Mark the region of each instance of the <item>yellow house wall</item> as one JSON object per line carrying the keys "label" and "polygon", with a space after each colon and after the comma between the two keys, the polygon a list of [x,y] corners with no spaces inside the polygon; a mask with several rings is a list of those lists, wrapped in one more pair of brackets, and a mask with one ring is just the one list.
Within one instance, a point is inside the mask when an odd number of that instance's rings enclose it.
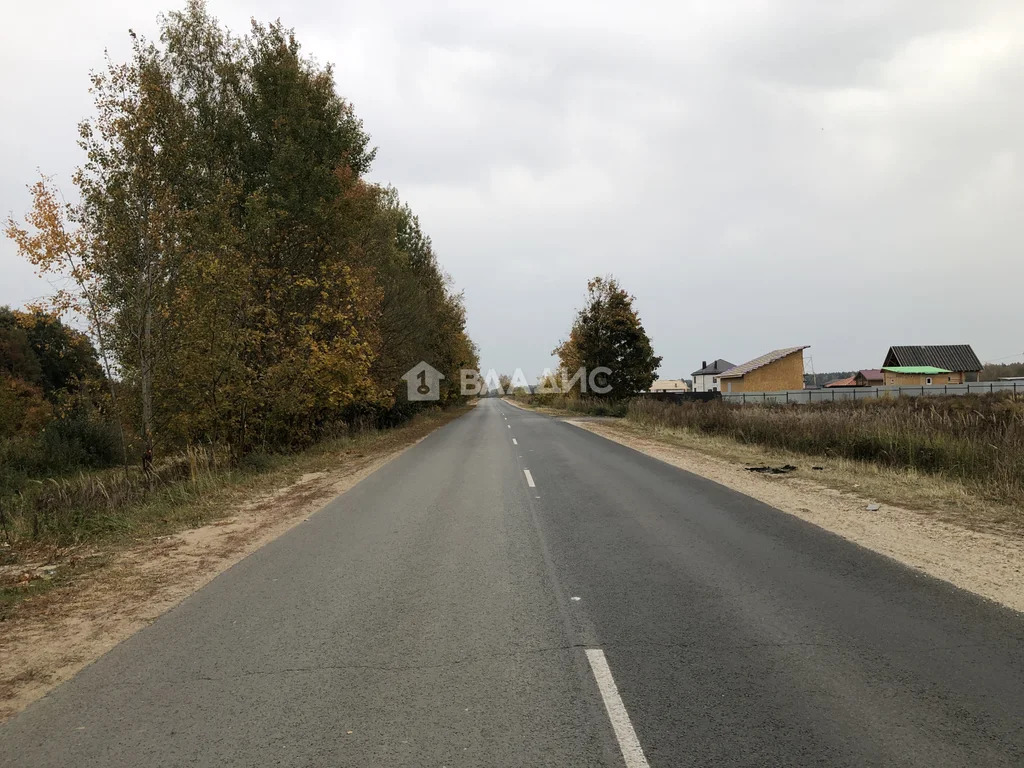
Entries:
{"label": "yellow house wall", "polygon": [[804,364],[802,351],[797,351],[781,359],[750,372],[743,377],[719,379],[719,387],[722,392],[768,392],[803,389]]}
{"label": "yellow house wall", "polygon": [[[928,386],[927,381],[929,374],[903,374],[885,371],[883,373],[885,386]],[[931,386],[940,386],[948,384],[960,384],[964,382],[964,372],[952,372],[948,374],[936,374],[930,375],[932,382]]]}

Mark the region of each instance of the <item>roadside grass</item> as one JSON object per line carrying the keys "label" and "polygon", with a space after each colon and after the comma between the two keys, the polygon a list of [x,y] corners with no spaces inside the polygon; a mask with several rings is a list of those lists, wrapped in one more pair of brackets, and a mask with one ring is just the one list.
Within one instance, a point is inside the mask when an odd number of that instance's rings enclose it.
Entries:
{"label": "roadside grass", "polygon": [[[734,405],[719,402],[678,404],[637,398],[627,404],[624,418],[606,420],[615,430],[663,442],[740,464],[797,465],[801,471],[792,474],[834,489],[928,513],[946,521],[981,530],[993,529],[1024,531],[1024,510],[1020,502],[1024,489],[1024,402],[1006,394],[941,398],[937,397],[782,406]],[[593,411],[585,402],[573,410],[538,406],[521,398],[518,404],[564,417]],[[811,471],[810,466],[824,466],[824,471]]]}
{"label": "roadside grass", "polygon": [[791,479],[805,481],[840,492],[922,513],[934,519],[979,531],[1024,535],[1024,510],[1018,504],[981,497],[964,483],[910,469],[888,467],[871,462],[767,448],[757,444],[743,443],[729,437],[701,435],[692,431],[640,424],[627,419],[611,419],[601,422],[600,427],[627,438],[647,439],[699,454],[735,467],[793,465],[799,469],[789,474],[770,478],[771,482],[786,482]]}
{"label": "roadside grass", "polygon": [[[337,469],[409,445],[462,414],[471,406],[423,411],[404,424],[390,429],[357,431],[294,453],[259,454],[234,465],[207,452],[189,451],[162,466],[148,482],[141,474],[125,477],[123,469],[91,473],[40,483],[6,514],[6,540],[0,539],[0,622],[23,601],[69,584],[71,580],[104,563],[108,554],[138,541],[198,527],[228,516],[246,499],[289,485],[305,475]],[[41,573],[49,564],[59,565],[50,573]]]}
{"label": "roadside grass", "polygon": [[1024,401],[1009,393],[958,397],[914,397],[805,405],[731,405],[720,402],[676,404],[639,399],[630,402],[626,418],[639,424],[677,429],[708,436],[729,437],[739,442],[806,455],[860,461],[958,482],[970,490],[974,496],[1005,504],[1014,503],[1024,495]]}
{"label": "roadside grass", "polygon": [[544,395],[514,395],[509,398],[514,403],[545,413],[563,415],[569,413],[581,415],[605,417],[623,417],[627,415],[628,401],[611,401],[590,397],[579,398],[566,396],[561,394],[546,394]]}

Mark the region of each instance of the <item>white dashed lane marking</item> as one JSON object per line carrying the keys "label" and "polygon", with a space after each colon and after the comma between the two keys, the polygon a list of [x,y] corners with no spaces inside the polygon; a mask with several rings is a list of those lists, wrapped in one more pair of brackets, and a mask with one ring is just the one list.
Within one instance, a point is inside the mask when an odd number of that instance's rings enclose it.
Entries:
{"label": "white dashed lane marking", "polygon": [[603,651],[599,649],[587,649],[586,654],[591,666],[623,757],[626,768],[650,768],[624,705],[621,699]]}
{"label": "white dashed lane marking", "polygon": [[529,488],[535,488],[536,486],[532,475],[528,469],[524,469],[523,471],[525,475]]}

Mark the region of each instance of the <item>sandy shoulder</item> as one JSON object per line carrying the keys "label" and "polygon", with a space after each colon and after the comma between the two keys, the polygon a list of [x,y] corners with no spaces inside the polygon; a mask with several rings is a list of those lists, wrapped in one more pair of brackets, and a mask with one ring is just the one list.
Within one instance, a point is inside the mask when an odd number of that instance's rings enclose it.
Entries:
{"label": "sandy shoulder", "polygon": [[0,722],[10,717],[182,601],[236,563],[301,522],[419,440],[372,456],[361,456],[332,471],[306,474],[291,484],[241,503],[228,517],[208,525],[141,542],[114,555],[110,561],[71,590],[44,595],[33,608],[3,623],[0,635]]}
{"label": "sandy shoulder", "polygon": [[646,436],[617,423],[564,419],[569,423],[683,469],[710,479],[928,574],[1024,613],[1024,539],[1010,533],[971,530],[939,519],[934,515],[884,503],[878,511],[866,511],[871,500],[855,493],[833,489],[803,477],[784,475],[774,476],[751,473],[735,462]]}

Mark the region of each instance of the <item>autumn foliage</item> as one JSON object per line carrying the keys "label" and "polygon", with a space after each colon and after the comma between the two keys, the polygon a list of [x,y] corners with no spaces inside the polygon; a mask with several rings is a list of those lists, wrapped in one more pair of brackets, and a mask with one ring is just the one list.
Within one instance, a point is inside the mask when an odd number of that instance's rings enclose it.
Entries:
{"label": "autumn foliage", "polygon": [[352,106],[337,94],[333,71],[304,57],[292,32],[279,24],[257,24],[242,38],[221,27],[198,0],[162,19],[159,42],[133,35],[133,56],[125,63],[111,62],[91,79],[95,113],[80,125],[80,143],[87,159],[74,178],[76,193],[68,203],[46,177],[32,187],[33,206],[24,222],[8,220],[6,232],[41,273],[65,278],[49,309],[79,315],[97,349],[97,378],[108,383],[108,396],[137,457],[199,443],[226,445],[238,456],[251,450],[301,446],[356,420],[395,421],[413,410],[403,399],[400,376],[421,359],[446,373],[445,401],[457,397],[458,368],[476,366],[476,349],[466,333],[464,304],[440,268],[429,239],[395,190],[366,180],[375,151]]}

